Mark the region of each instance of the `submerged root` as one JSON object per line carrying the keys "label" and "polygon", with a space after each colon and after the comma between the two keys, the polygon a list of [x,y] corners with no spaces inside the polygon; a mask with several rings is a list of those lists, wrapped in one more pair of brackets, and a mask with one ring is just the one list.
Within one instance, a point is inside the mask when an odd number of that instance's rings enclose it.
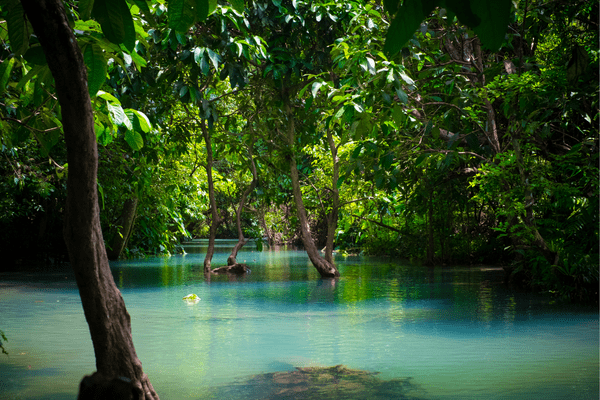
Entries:
{"label": "submerged root", "polygon": [[226,266],[213,269],[211,272],[214,274],[229,274],[242,275],[250,272],[248,265],[241,263],[237,263],[235,264]]}

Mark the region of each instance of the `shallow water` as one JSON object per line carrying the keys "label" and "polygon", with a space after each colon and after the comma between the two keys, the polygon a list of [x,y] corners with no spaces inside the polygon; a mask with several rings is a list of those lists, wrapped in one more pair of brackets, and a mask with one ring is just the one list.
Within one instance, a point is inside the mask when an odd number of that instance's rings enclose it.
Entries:
{"label": "shallow water", "polygon": [[[342,277],[338,280],[321,280],[303,252],[288,250],[254,252],[250,243],[237,259],[251,267],[251,274],[237,278],[217,276],[206,282],[202,272],[203,244],[187,247],[188,255],[112,263],[113,273],[131,314],[135,348],[161,399],[259,399],[265,396],[264,387],[243,384],[253,375],[292,370],[296,367],[344,365],[351,368],[377,372],[382,380],[411,377],[415,396],[427,399],[599,399],[598,309],[549,304],[547,297],[511,291],[502,283],[503,271],[488,266],[424,268],[396,260],[361,257],[336,257]],[[81,376],[95,371],[93,351],[74,279],[69,270],[54,272],[0,273],[0,327],[10,339],[5,344],[10,356],[0,355],[0,399],[74,399]],[[212,267],[223,265],[233,242],[221,241]],[[181,298],[195,292],[202,300],[190,306]]]}

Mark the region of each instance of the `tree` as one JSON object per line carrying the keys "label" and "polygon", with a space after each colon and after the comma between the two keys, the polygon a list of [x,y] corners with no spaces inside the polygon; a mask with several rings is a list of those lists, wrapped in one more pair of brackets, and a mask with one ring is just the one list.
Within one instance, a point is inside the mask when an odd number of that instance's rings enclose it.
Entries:
{"label": "tree", "polygon": [[95,350],[97,371],[94,376],[99,380],[107,382],[119,377],[125,377],[131,380],[132,390],[137,398],[150,399],[158,398],[136,355],[132,339],[130,319],[121,295],[114,282],[108,262],[100,225],[97,187],[96,182],[98,158],[93,114],[87,86],[88,79],[83,59],[61,1],[51,0],[23,0],[23,8],[42,47],[54,79],[61,108],[62,123],[65,136],[69,169],[66,219],[64,232],[70,259],[76,278]]}

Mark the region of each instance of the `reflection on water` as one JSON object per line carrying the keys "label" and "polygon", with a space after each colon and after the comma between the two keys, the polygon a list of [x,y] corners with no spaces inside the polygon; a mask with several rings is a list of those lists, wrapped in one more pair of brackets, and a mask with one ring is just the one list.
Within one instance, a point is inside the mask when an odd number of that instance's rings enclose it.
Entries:
{"label": "reflection on water", "polygon": [[[261,398],[264,389],[250,378],[301,367],[344,365],[352,369],[378,372],[382,382],[410,378],[421,390],[421,399],[598,399],[598,310],[552,305],[537,295],[509,291],[502,283],[502,271],[494,268],[468,267],[426,268],[391,260],[360,257],[335,258],[343,278],[336,280],[321,280],[304,253],[291,250],[257,250],[249,243],[237,258],[251,267],[251,274],[241,277],[216,276],[206,283],[202,272],[203,242],[186,248],[188,254],[174,257],[124,261],[113,264],[114,275],[131,315],[137,352],[161,399],[232,399]],[[7,334],[10,357],[0,356],[0,399],[73,399],[82,374],[94,371],[93,352],[77,291],[69,271],[48,274],[0,274],[0,328]],[[222,242],[212,266],[224,265],[234,241]],[[181,297],[194,292],[202,299],[196,304],[187,304]]]}

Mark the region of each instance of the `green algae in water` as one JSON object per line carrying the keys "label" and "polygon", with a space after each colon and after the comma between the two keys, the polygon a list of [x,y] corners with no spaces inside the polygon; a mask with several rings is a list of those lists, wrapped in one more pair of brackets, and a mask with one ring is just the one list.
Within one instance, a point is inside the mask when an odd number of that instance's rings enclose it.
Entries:
{"label": "green algae in water", "polygon": [[416,385],[411,382],[412,378],[385,380],[380,379],[376,373],[360,370],[350,369],[342,365],[328,367],[297,367],[292,371],[266,373],[253,376],[246,381],[226,390],[235,390],[238,396],[243,393],[243,398],[251,399],[272,400],[287,399],[291,400],[356,399],[411,399],[415,400],[424,398],[417,395],[423,391]]}

